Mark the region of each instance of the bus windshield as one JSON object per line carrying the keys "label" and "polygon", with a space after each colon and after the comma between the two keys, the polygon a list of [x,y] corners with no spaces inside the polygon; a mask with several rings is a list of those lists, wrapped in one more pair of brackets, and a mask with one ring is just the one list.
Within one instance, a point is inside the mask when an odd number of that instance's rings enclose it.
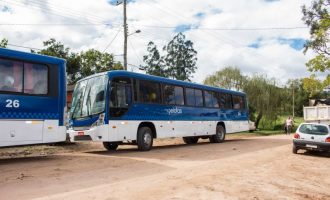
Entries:
{"label": "bus windshield", "polygon": [[107,80],[107,76],[98,76],[96,77],[95,77],[78,82],[76,86],[73,94],[73,98],[71,110],[71,114],[72,118],[81,118],[89,116],[98,114],[104,112],[105,108],[105,92]]}

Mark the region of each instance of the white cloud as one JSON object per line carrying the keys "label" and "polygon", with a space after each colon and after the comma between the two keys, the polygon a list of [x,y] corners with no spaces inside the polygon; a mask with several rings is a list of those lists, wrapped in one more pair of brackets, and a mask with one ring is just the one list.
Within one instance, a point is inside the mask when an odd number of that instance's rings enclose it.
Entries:
{"label": "white cloud", "polygon": [[[183,25],[194,25],[200,28],[185,31],[186,37],[194,42],[194,46],[198,53],[198,69],[193,80],[201,83],[207,76],[227,66],[237,66],[246,74],[263,73],[270,77],[274,77],[283,82],[290,78],[300,78],[309,75],[304,63],[313,56],[310,52],[306,55],[290,47],[290,45],[279,42],[277,38],[292,39],[309,39],[309,29],[263,30],[208,30],[216,28],[256,28],[279,27],[303,27],[301,8],[302,4],[309,4],[310,0],[286,0],[276,1],[254,0],[246,1],[242,0],[222,1],[206,0],[202,1],[182,0],[173,1],[161,0],[136,0],[129,4],[127,9],[130,34],[139,28],[141,33],[129,36],[128,51],[128,63],[138,66],[142,63],[142,57],[146,52],[146,48],[149,41],[154,41],[160,49],[175,36],[174,28],[165,28]],[[93,48],[103,51],[122,27],[122,5],[115,6],[109,4],[107,0],[89,1],[74,0],[70,1],[60,0],[47,1],[21,0],[5,0],[0,2],[0,24],[45,24],[43,25],[0,25],[0,38],[8,38],[11,44],[42,48],[42,42],[52,37],[77,51]],[[122,29],[107,51],[116,55],[122,54],[123,44],[123,35]],[[261,40],[260,48],[251,48],[247,46]],[[115,56],[118,60],[122,61],[122,56]],[[195,17],[199,13],[203,13],[202,17]],[[72,24],[66,26],[50,24]],[[105,23],[111,24],[109,26],[103,25]],[[82,25],[87,23],[95,25]]]}

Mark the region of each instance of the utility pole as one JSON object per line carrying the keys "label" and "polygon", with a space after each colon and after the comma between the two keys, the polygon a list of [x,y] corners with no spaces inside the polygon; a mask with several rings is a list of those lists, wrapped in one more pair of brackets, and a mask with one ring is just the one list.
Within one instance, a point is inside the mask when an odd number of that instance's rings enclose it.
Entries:
{"label": "utility pole", "polygon": [[292,118],[294,118],[295,110],[295,105],[294,90],[294,80],[292,80]]}
{"label": "utility pole", "polygon": [[123,13],[124,17],[123,15],[124,23],[123,22],[124,30],[124,70],[127,70],[127,42],[128,32],[127,27],[128,29],[127,22],[127,15],[126,10],[127,0],[123,0]]}

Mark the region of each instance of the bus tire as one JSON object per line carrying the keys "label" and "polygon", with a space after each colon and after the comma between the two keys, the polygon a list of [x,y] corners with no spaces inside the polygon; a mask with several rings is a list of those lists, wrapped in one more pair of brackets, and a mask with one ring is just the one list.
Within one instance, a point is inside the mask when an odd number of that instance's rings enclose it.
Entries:
{"label": "bus tire", "polygon": [[222,143],[225,139],[226,132],[225,131],[224,127],[222,125],[218,125],[216,129],[216,134],[211,136],[210,138],[210,142],[213,143]]}
{"label": "bus tire", "polygon": [[147,151],[151,150],[153,143],[153,135],[152,130],[148,127],[141,127],[138,129],[137,138],[137,142],[138,150],[143,151]]}
{"label": "bus tire", "polygon": [[103,142],[103,144],[104,148],[105,148],[109,151],[114,151],[118,148],[118,144],[117,143],[107,142]]}
{"label": "bus tire", "polygon": [[197,143],[199,138],[197,137],[183,137],[183,139],[184,143],[189,144],[196,144]]}

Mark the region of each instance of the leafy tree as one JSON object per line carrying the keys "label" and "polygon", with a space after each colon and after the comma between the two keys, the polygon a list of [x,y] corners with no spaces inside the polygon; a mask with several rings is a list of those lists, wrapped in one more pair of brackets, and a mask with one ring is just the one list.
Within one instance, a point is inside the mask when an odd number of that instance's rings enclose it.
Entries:
{"label": "leafy tree", "polygon": [[2,48],[6,48],[8,44],[8,39],[5,38],[1,40],[0,43],[0,47]]}
{"label": "leafy tree", "polygon": [[[286,114],[290,115],[292,112],[293,105],[294,107],[294,112],[295,110],[294,116],[303,116],[303,106],[308,106],[309,102],[309,98],[310,92],[305,90],[303,86],[303,79],[291,79],[293,80],[288,80],[286,85],[283,89],[282,94],[283,98],[282,109],[282,114]],[[294,99],[294,106],[293,103],[293,97]]]}
{"label": "leafy tree", "polygon": [[314,0],[309,8],[304,5],[302,8],[303,16],[303,20],[310,28],[310,38],[305,45],[305,54],[311,48],[316,54],[317,52],[317,56],[309,61],[306,65],[310,71],[323,71],[330,70],[330,12],[329,14],[330,8],[330,0]]}
{"label": "leafy tree", "polygon": [[232,67],[230,66],[218,71],[213,75],[208,76],[204,81],[204,84],[220,87],[227,89],[232,89],[237,91],[241,91],[246,80],[246,76],[245,78],[241,73],[240,69],[236,68],[238,67]]}
{"label": "leafy tree", "polygon": [[[103,72],[111,70],[113,70],[115,65],[114,61],[113,56],[107,53],[103,53],[97,50],[93,49],[90,49],[86,51],[79,54],[80,60],[80,73],[81,77],[85,77],[96,73]],[[123,69],[123,67],[117,63],[116,64],[116,68],[119,69]]]}
{"label": "leafy tree", "polygon": [[189,41],[191,40],[186,40],[185,34],[179,33],[167,44],[163,49],[167,54],[165,57],[165,63],[168,68],[167,72],[168,72],[170,77],[174,79],[181,80],[186,80],[191,81],[190,78],[191,78],[193,73],[195,73],[196,68],[197,56],[197,51],[194,50],[193,46],[193,42]]}
{"label": "leafy tree", "polygon": [[67,66],[68,83],[72,83],[76,82],[79,77],[77,75],[78,70],[79,72],[80,67],[79,62],[80,64],[80,59],[78,55],[78,54],[70,52],[70,48],[69,47],[65,47],[61,42],[57,42],[54,38],[52,38],[48,40],[43,42],[44,48],[43,50],[37,51],[32,50],[33,53],[35,53],[52,56],[64,59],[67,61],[66,68]]}
{"label": "leafy tree", "polygon": [[143,69],[149,74],[157,75],[159,76],[168,77],[179,80],[187,80],[189,81],[196,69],[197,56],[197,52],[193,48],[193,44],[190,40],[186,40],[186,36],[179,32],[166,46],[163,47],[164,56],[162,56],[156,46],[153,42],[149,42],[147,49],[148,53],[143,58],[145,65],[140,67]]}
{"label": "leafy tree", "polygon": [[256,115],[256,119],[255,124],[257,129],[259,126],[260,120],[264,117],[271,121],[275,121],[280,113],[280,109],[282,101],[281,88],[277,87],[274,79],[269,79],[261,75],[255,75],[250,78],[249,77],[244,85],[243,91],[247,94],[248,100],[250,106],[255,109]]}
{"label": "leafy tree", "polygon": [[310,93],[310,97],[312,98],[313,97],[315,98],[321,92],[323,88],[322,82],[318,79],[317,79],[315,75],[311,75],[311,76],[302,80],[304,90]]}
{"label": "leafy tree", "polygon": [[302,80],[304,90],[309,93],[309,97],[312,98],[318,99],[323,98],[328,98],[328,95],[325,90],[327,88],[329,88],[330,84],[330,75],[327,76],[325,80],[322,81],[316,78],[316,74],[315,76],[314,74],[309,77]]}
{"label": "leafy tree", "polygon": [[67,78],[69,84],[74,83],[78,80],[87,76],[100,72],[111,70],[115,70],[124,69],[120,62],[114,62],[113,55],[107,53],[103,53],[97,50],[93,49],[88,50],[84,52],[76,53],[71,51],[69,47],[65,47],[65,45],[60,42],[58,42],[53,38],[43,42],[45,48],[37,52],[33,51],[32,52],[40,54],[52,56],[62,58],[67,61]]}
{"label": "leafy tree", "polygon": [[148,53],[148,55],[144,55],[143,57],[143,61],[147,64],[145,66],[141,66],[141,70],[142,68],[148,74],[165,77],[168,77],[168,74],[166,70],[165,71],[164,59],[165,58],[161,57],[159,50],[158,50],[156,45],[152,42],[149,42],[147,49]]}

